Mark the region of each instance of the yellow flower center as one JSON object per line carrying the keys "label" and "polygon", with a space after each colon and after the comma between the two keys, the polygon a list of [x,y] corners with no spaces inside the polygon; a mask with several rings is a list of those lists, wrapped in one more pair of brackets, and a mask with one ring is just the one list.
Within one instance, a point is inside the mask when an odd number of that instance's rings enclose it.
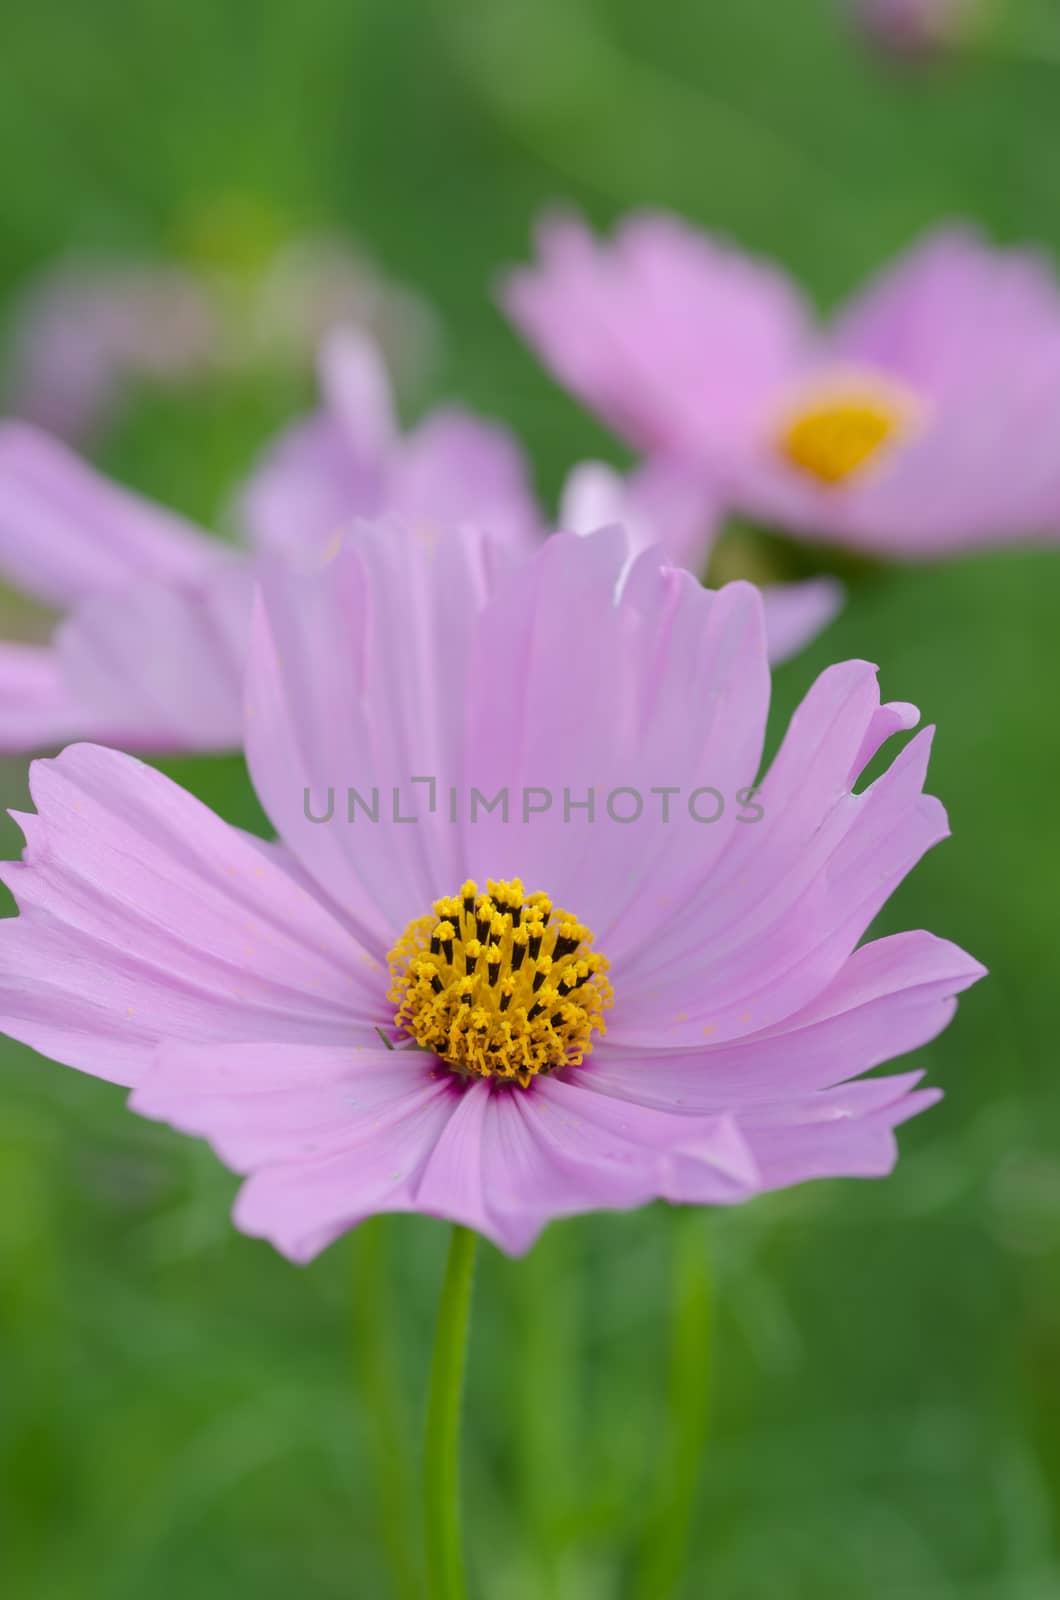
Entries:
{"label": "yellow flower center", "polygon": [[917,408],[914,398],[896,385],[879,379],[855,377],[836,380],[804,397],[787,412],[778,432],[777,445],[787,462],[829,488],[841,484],[875,460],[884,448],[906,432]]}
{"label": "yellow flower center", "polygon": [[592,1033],[606,1031],[602,1014],[613,1002],[605,957],[590,951],[593,933],[541,893],[525,894],[519,879],[510,882],[490,880],[483,895],[470,879],[456,896],[435,901],[432,913],[411,921],[387,958],[393,982],[387,997],[396,1004],[395,1022],[458,1073],[528,1084],[536,1074],[579,1064],[592,1050]]}

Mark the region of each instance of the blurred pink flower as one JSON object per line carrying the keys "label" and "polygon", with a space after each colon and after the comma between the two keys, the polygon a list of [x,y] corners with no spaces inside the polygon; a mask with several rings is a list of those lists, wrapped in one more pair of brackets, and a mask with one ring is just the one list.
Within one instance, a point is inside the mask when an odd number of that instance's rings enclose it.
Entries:
{"label": "blurred pink flower", "polygon": [[215,357],[220,332],[210,294],[203,283],[190,273],[171,266],[67,261],[39,275],[16,301],[10,316],[11,344],[5,388],[6,409],[70,442],[84,443],[94,439],[113,419],[130,385],[143,380],[171,386],[205,370]]}
{"label": "blurred pink flower", "polygon": [[241,495],[237,515],[259,549],[299,554],[325,545],[353,518],[387,514],[421,526],[456,526],[470,522],[529,550],[538,532],[538,516],[522,451],[509,431],[456,406],[437,409],[404,436],[400,431],[386,368],[374,343],[349,326],[335,330],[322,342],[317,370],[323,399],[319,410],[285,430],[264,452]]}
{"label": "blurred pink flower", "polygon": [[194,377],[252,370],[264,363],[303,371],[312,365],[322,340],[339,326],[356,328],[378,345],[392,371],[411,384],[433,361],[439,341],[437,322],[421,297],[384,277],[365,256],[340,239],[305,235],[274,252],[262,270],[252,274],[148,262],[67,260],[42,271],[16,299],[8,318],[10,330],[4,385],[5,409],[76,445],[95,441],[115,419],[131,387],[144,381],[169,388]]}
{"label": "blurred pink flower", "polygon": [[621,223],[612,243],[602,244],[576,218],[552,218],[539,231],[539,263],[509,276],[502,297],[512,317],[556,376],[639,450],[703,475],[726,508],[798,533],[896,557],[928,557],[978,544],[1060,534],[1060,438],[1049,419],[1060,416],[1060,292],[1048,263],[1031,252],[994,250],[970,230],[946,227],[930,235],[871,284],[826,326],[818,328],[796,287],[780,270],[719,244],[673,217],[640,214]]}
{"label": "blurred pink flower", "polygon": [[0,424],[0,578],[62,616],[50,644],[0,643],[0,751],[35,751],[85,736],[129,749],[163,752],[238,748],[242,734],[242,683],[250,599],[256,562],[276,548],[304,562],[319,562],[323,545],[356,517],[388,511],[419,519],[422,526],[475,521],[515,544],[535,530],[535,513],[516,447],[500,429],[463,412],[437,412],[404,438],[396,431],[381,363],[368,344],[353,332],[337,331],[325,344],[321,367],[332,407],[327,416],[296,429],[258,480],[247,502],[252,541],[234,548],[107,480],[55,440],[21,423]]}
{"label": "blurred pink flower", "polygon": [[[419,526],[457,525],[470,521],[500,535],[528,553],[553,528],[533,497],[527,463],[513,436],[458,409],[438,410],[403,439],[399,436],[387,375],[370,343],[348,331],[326,341],[320,366],[323,403],[317,414],[287,430],[266,452],[242,495],[240,517],[260,546],[289,553],[305,549],[307,542],[326,543],[353,515],[372,516],[383,510]],[[672,561],[703,574],[718,526],[716,498],[700,477],[662,463],[645,467],[626,480],[604,464],[588,462],[572,470],[562,496],[558,522],[567,531],[582,534],[619,522],[633,533],[639,548],[658,541]],[[764,592],[772,660],[782,661],[809,643],[840,610],[844,593],[837,583],[826,579],[768,587]]]}
{"label": "blurred pink flower", "polygon": [[[623,534],[550,538],[528,561],[483,536],[359,526],[315,575],[267,574],[249,655],[247,748],[253,782],[282,843],[267,846],[230,827],[167,778],[127,756],[87,745],[34,765],[24,860],[1,869],[21,912],[0,924],[0,1026],[34,1048],[80,1070],[133,1087],[133,1109],[205,1138],[245,1178],[235,1223],[303,1262],[372,1212],[415,1211],[464,1223],[518,1255],[551,1218],[651,1201],[726,1204],[814,1177],[885,1175],[896,1160],[894,1127],[938,1098],[914,1072],[850,1081],[935,1037],[982,968],[956,947],[919,931],[856,946],[884,901],[947,827],[940,803],[922,793],[930,734],[916,736],[872,785],[855,793],[857,776],[889,735],[916,721],[913,707],[880,704],[873,668],[855,661],[824,672],[801,705],[760,787],[761,820],[749,825],[734,805],[707,827],[685,801],[708,784],[729,797],[756,781],[770,690],[759,595],[747,584],[712,593],[650,551],[634,558]],[[548,788],[558,803],[452,822],[444,787],[405,824],[411,775],[497,792]],[[385,792],[380,821],[310,821],[303,793],[351,783]],[[594,818],[557,800],[566,787],[583,807],[591,787],[600,801]],[[389,810],[390,784],[403,786],[402,812]],[[648,803],[630,822],[631,784]]]}
{"label": "blurred pink flower", "polygon": [[245,558],[176,515],[108,481],[58,441],[22,423],[0,424],[0,577],[62,618],[48,644],[0,643],[0,751],[31,752],[82,736],[149,750],[230,748],[239,742],[240,687],[251,592],[250,568]]}
{"label": "blurred pink flower", "polygon": [[969,32],[981,7],[981,0],[848,0],[856,23],[869,43],[891,56],[908,59],[919,59],[943,54]]}

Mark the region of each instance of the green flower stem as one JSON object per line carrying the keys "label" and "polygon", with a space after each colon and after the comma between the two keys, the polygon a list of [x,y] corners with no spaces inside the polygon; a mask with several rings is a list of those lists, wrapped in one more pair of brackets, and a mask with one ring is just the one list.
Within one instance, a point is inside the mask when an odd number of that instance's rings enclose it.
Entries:
{"label": "green flower stem", "polygon": [[[579,1407],[578,1378],[578,1291],[577,1228],[560,1226],[547,1231],[527,1257],[511,1264],[511,1313],[514,1317],[513,1347],[517,1350],[519,1381],[510,1385],[520,1478],[520,1497],[532,1538],[536,1560],[535,1593],[542,1600],[556,1600],[563,1586],[561,1580],[574,1508],[584,1501],[577,1478]],[[557,1351],[566,1352],[566,1358],[557,1360]]]}
{"label": "green flower stem", "polygon": [[674,1215],[672,1237],[672,1313],[666,1431],[657,1483],[658,1497],[648,1525],[634,1591],[637,1600],[670,1600],[679,1590],[685,1570],[709,1421],[711,1306],[710,1279],[704,1214],[696,1208],[685,1208]]}
{"label": "green flower stem", "polygon": [[359,1386],[368,1419],[373,1476],[381,1536],[394,1600],[418,1600],[422,1593],[414,1545],[410,1539],[413,1469],[407,1443],[408,1433],[402,1400],[402,1389],[393,1356],[389,1256],[390,1217],[380,1216],[363,1222],[354,1235],[354,1355]]}
{"label": "green flower stem", "polygon": [[439,1308],[431,1373],[424,1457],[427,1591],[432,1600],[465,1600],[466,1595],[460,1534],[459,1505],[459,1443],[461,1400],[477,1236],[472,1230],[453,1225]]}

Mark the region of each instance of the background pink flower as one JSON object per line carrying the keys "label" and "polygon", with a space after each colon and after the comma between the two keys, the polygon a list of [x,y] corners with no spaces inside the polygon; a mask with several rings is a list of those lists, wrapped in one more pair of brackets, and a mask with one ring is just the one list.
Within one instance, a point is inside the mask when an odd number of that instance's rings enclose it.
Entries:
{"label": "background pink flower", "polygon": [[173,386],[205,371],[216,360],[220,331],[217,310],[207,285],[192,273],[171,265],[73,261],[58,263],[31,281],[10,313],[11,337],[4,388],[6,407],[25,420],[73,443],[85,444],[95,438],[112,421],[131,385],[145,381]]}
{"label": "background pink flower", "polygon": [[[748,826],[733,805],[706,827],[685,806],[653,807],[634,825],[561,809],[451,821],[447,805],[419,804],[420,823],[309,821],[303,794],[333,785],[405,785],[414,773],[483,790],[544,786],[556,794],[714,787],[727,796],[754,782],[761,758],[770,685],[759,596],[748,584],[712,593],[650,551],[634,559],[623,534],[552,538],[527,562],[484,537],[361,526],[324,570],[305,577],[275,569],[257,614],[249,678],[247,750],[255,785],[283,845],[266,846],[231,828],[166,778],[126,756],[85,745],[34,766],[24,862],[3,869],[21,914],[0,924],[0,1018],[7,1032],[62,1062],[134,1088],[133,1108],[205,1137],[245,1177],[235,1221],[303,1261],[371,1212],[415,1210],[465,1223],[519,1254],[551,1217],[651,1200],[723,1204],[816,1176],[885,1174],[895,1161],[894,1127],[937,1097],[916,1087],[918,1072],[852,1081],[935,1036],[981,968],[956,947],[920,931],[858,944],[890,892],[947,829],[942,807],[922,792],[930,735],[919,734],[863,793],[853,784],[885,739],[916,721],[913,707],[880,703],[873,668],[853,661],[823,673],[804,700],[761,784],[762,819]],[[469,896],[465,877],[519,879],[566,908],[574,938],[610,959],[607,1034],[580,1060],[542,1056],[525,1089],[495,1066],[459,1075],[397,1025],[387,958],[402,972],[400,936],[444,896]],[[499,956],[462,938],[491,1038],[499,1038],[515,939],[502,885],[492,890]],[[542,1004],[574,959],[558,912],[528,960]]]}
{"label": "background pink flower", "polygon": [[404,435],[400,430],[388,373],[374,344],[349,326],[333,331],[321,344],[318,371],[323,403],[317,412],[286,430],[266,450],[240,498],[239,518],[258,548],[299,553],[325,546],[351,519],[387,513],[422,526],[456,525],[466,522],[488,527],[498,536],[531,549],[538,527],[538,517],[522,452],[510,432],[457,406],[438,409]]}
{"label": "background pink flower", "polygon": [[225,261],[253,243],[254,221],[236,206],[199,220],[200,254],[221,259],[197,268],[160,261],[63,259],[30,278],[8,312],[3,379],[4,405],[13,414],[83,449],[99,439],[139,385],[172,388],[188,382],[256,371],[264,384],[271,368],[303,373],[312,366],[322,341],[338,327],[356,328],[382,351],[390,367],[407,383],[417,382],[435,359],[441,337],[432,311],[418,295],[383,276],[367,257],[341,238],[309,235],[295,238],[271,254],[260,271],[248,273]]}
{"label": "background pink flower", "polygon": [[944,53],[969,32],[982,8],[982,0],[851,0],[851,9],[856,23],[869,44],[892,56],[919,59]]}
{"label": "background pink flower", "polygon": [[1060,533],[1060,444],[1053,419],[1060,416],[1060,292],[1048,263],[1029,252],[995,250],[967,228],[940,228],[889,268],[823,327],[817,327],[797,288],[779,270],[718,243],[675,218],[642,213],[621,223],[612,242],[600,244],[576,218],[554,217],[540,228],[538,263],[509,276],[502,295],[512,317],[555,374],[640,451],[673,459],[705,476],[727,508],[804,535],[894,556],[929,557],[979,543]]}
{"label": "background pink flower", "polygon": [[110,482],[57,441],[21,423],[0,424],[0,576],[62,618],[47,644],[15,642],[0,644],[0,750],[33,751],[83,736],[131,749],[171,751],[234,749],[242,739],[242,684],[254,567],[261,556],[280,548],[304,561],[318,562],[323,546],[356,517],[394,509],[426,526],[439,520],[480,522],[506,541],[526,543],[536,515],[517,446],[502,429],[459,411],[436,412],[405,437],[398,432],[384,370],[371,345],[350,331],[324,342],[320,369],[331,409],[286,437],[254,482],[246,502],[251,544],[230,547],[175,515]]}
{"label": "background pink flower", "polygon": [[135,748],[180,750],[233,747],[241,737],[240,689],[251,588],[246,559],[180,517],[105,479],[58,441],[21,423],[0,424],[0,573],[7,582],[61,618],[47,643],[0,643],[0,750],[33,751],[85,736]]}

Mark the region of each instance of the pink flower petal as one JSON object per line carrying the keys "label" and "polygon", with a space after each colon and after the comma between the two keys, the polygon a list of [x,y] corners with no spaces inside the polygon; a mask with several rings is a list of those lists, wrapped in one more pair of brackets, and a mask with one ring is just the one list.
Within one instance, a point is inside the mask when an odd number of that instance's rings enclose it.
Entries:
{"label": "pink flower petal", "polygon": [[773,1189],[818,1178],[853,1177],[869,1178],[886,1176],[893,1169],[898,1153],[893,1127],[935,1104],[941,1096],[939,1090],[909,1090],[920,1074],[908,1074],[898,1077],[873,1080],[822,1094],[803,1106],[801,1118],[793,1107],[784,1121],[751,1115],[740,1122],[760,1170],[763,1189]]}
{"label": "pink flower petal", "polygon": [[538,264],[509,275],[500,292],[505,310],[553,372],[621,435],[644,453],[677,453],[714,469],[747,450],[750,432],[772,392],[798,367],[807,338],[808,316],[798,291],[778,270],[718,244],[674,217],[642,213],[623,221],[610,244],[600,244],[575,215],[548,218],[537,231]]}
{"label": "pink flower petal", "polygon": [[746,1195],[758,1174],[746,1147],[726,1118],[684,1118],[613,1103],[557,1079],[538,1079],[528,1094],[475,1086],[465,1094],[426,1163],[415,1190],[415,1208],[473,1226],[511,1254],[523,1254],[550,1219],[591,1209],[630,1209],[657,1198],[727,1201]]}
{"label": "pink flower petal", "polygon": [[343,425],[330,414],[320,413],[290,427],[265,452],[240,498],[239,517],[257,548],[296,557],[324,549],[357,516],[378,514],[382,493],[382,462],[351,451]]}
{"label": "pink flower petal", "polygon": [[21,818],[28,841],[24,861],[0,868],[22,914],[0,924],[4,960],[0,984],[0,1019],[6,1032],[73,1066],[121,1082],[135,1082],[159,1039],[378,1042],[373,1029],[392,1020],[378,963],[277,864],[171,781],[128,756],[91,746],[73,746],[53,761],[34,763],[30,782],[38,814]]}
{"label": "pink flower petal", "polygon": [[107,741],[131,750],[221,750],[238,748],[242,735],[242,693],[252,594],[250,567],[233,563],[192,584],[144,580],[126,589],[94,595],[79,603],[57,632],[57,653],[64,680],[83,708],[78,732],[88,725],[111,730]]}
{"label": "pink flower petal", "polygon": [[528,465],[516,440],[506,429],[453,406],[430,414],[407,438],[394,459],[386,489],[386,511],[412,527],[475,527],[523,553],[530,554],[539,540],[539,516],[530,486]]}
{"label": "pink flower petal", "polygon": [[642,945],[642,953],[615,965],[614,977],[625,999],[613,1015],[611,1030],[622,1046],[656,1043],[663,1027],[674,1044],[691,1045],[706,1036],[719,1040],[754,1032],[799,1009],[835,975],[891,892],[922,855],[948,832],[942,806],[922,792],[931,732],[909,743],[889,769],[862,795],[849,791],[851,766],[879,706],[874,671],[864,664],[849,663],[822,675],[794,717],[787,736],[759,792],[762,820],[738,829],[717,868],[698,881],[689,871],[680,915]]}
{"label": "pink flower petal", "polygon": [[373,340],[349,323],[332,328],[322,340],[318,363],[321,388],[327,411],[343,429],[348,447],[367,461],[383,460],[399,438],[399,431],[389,376],[381,355]]}
{"label": "pink flower petal", "polygon": [[785,1102],[787,1097],[834,1086],[928,1043],[947,1026],[956,1007],[956,996],[985,974],[982,966],[953,944],[922,931],[894,935],[856,949],[822,993],[804,1007],[769,1027],[739,1040],[712,1044],[707,1040],[683,1050],[670,1047],[654,1051],[623,1049],[612,1032],[586,1065],[582,1080],[589,1089],[645,1104],[708,1115]]}
{"label": "pink flower petal", "polygon": [[[473,650],[466,778],[488,797],[506,785],[514,796],[537,786],[553,797],[545,814],[506,824],[497,812],[467,828],[467,848],[473,876],[516,876],[549,892],[594,929],[598,943],[614,960],[668,913],[660,902],[723,849],[725,832],[690,821],[686,798],[698,785],[711,784],[730,800],[754,778],[760,760],[769,688],[759,596],[749,585],[733,585],[714,595],[649,551],[636,560],[616,597],[627,564],[628,546],[618,531],[581,539],[551,538],[532,564],[503,577],[485,610]],[[665,786],[682,791],[670,823],[662,822]],[[614,819],[635,812],[639,797],[643,812],[632,825]],[[621,788],[637,790],[610,806],[608,797]],[[583,803],[592,789],[595,809],[591,822]]]}
{"label": "pink flower petal", "polygon": [[[362,527],[322,571],[299,578],[278,569],[267,579],[255,628],[248,678],[247,757],[256,789],[274,825],[305,870],[339,903],[366,940],[390,942],[440,894],[451,893],[465,877],[459,830],[447,821],[445,788],[460,772],[470,652],[465,643],[501,552],[482,538],[412,533],[382,525]],[[347,790],[353,787],[370,807],[376,790],[378,820],[371,822],[363,808],[348,822]],[[410,784],[414,776],[436,779],[435,812],[429,813],[429,788]],[[310,816],[325,816],[329,789],[336,809],[330,822],[313,822]],[[394,819],[417,814],[417,824]]]}
{"label": "pink flower petal", "polygon": [[448,1124],[471,1095],[490,1093],[483,1084],[461,1098],[447,1080],[423,1073],[410,1086],[400,1069],[394,1083],[406,1091],[387,1106],[382,1115],[375,1114],[350,1124],[347,1146],[339,1153],[263,1167],[248,1178],[237,1198],[233,1219],[243,1232],[270,1240],[278,1250],[299,1263],[311,1259],[341,1234],[374,1212],[424,1210],[415,1200],[416,1184]]}
{"label": "pink flower petal", "polygon": [[539,520],[522,451],[509,431],[455,407],[433,412],[404,438],[398,430],[386,372],[370,340],[344,327],[325,340],[320,361],[324,405],[317,414],[287,430],[270,446],[243,493],[242,518],[258,547],[302,558],[321,552],[357,519],[385,515],[428,530],[472,524],[528,553],[536,540]]}
{"label": "pink flower petal", "polygon": [[81,724],[83,709],[74,703],[67,687],[56,652],[52,648],[15,644],[0,644],[0,751],[20,753],[28,748],[46,748],[64,743]]}
{"label": "pink flower petal", "polygon": [[770,585],[762,589],[762,596],[769,656],[774,665],[786,661],[810,644],[838,614],[844,604],[845,592],[843,586],[831,579],[821,578],[795,583]]}
{"label": "pink flower petal", "polygon": [[181,581],[201,577],[223,554],[223,549],[182,519],[107,481],[60,443],[24,424],[7,422],[0,427],[0,571],[8,581],[46,603],[63,607],[90,593],[126,586],[137,575]]}
{"label": "pink flower petal", "polygon": [[616,524],[624,527],[635,550],[640,551],[658,543],[675,565],[684,566],[700,576],[704,574],[719,522],[716,499],[700,479],[684,469],[661,462],[648,462],[626,477],[601,462],[587,461],[572,469],[565,483],[560,501],[559,524],[563,530],[583,536]]}
{"label": "pink flower petal", "polygon": [[[166,1043],[160,1047],[150,1070],[130,1096],[130,1109],[188,1133],[206,1137],[222,1161],[243,1174],[276,1163],[311,1161],[340,1153],[373,1137],[384,1119],[440,1082],[440,1072],[432,1058],[417,1050],[385,1048],[376,1036],[374,1044],[319,1045],[265,1042],[203,1045]],[[455,1095],[455,1082],[447,1079],[445,1087]]]}

